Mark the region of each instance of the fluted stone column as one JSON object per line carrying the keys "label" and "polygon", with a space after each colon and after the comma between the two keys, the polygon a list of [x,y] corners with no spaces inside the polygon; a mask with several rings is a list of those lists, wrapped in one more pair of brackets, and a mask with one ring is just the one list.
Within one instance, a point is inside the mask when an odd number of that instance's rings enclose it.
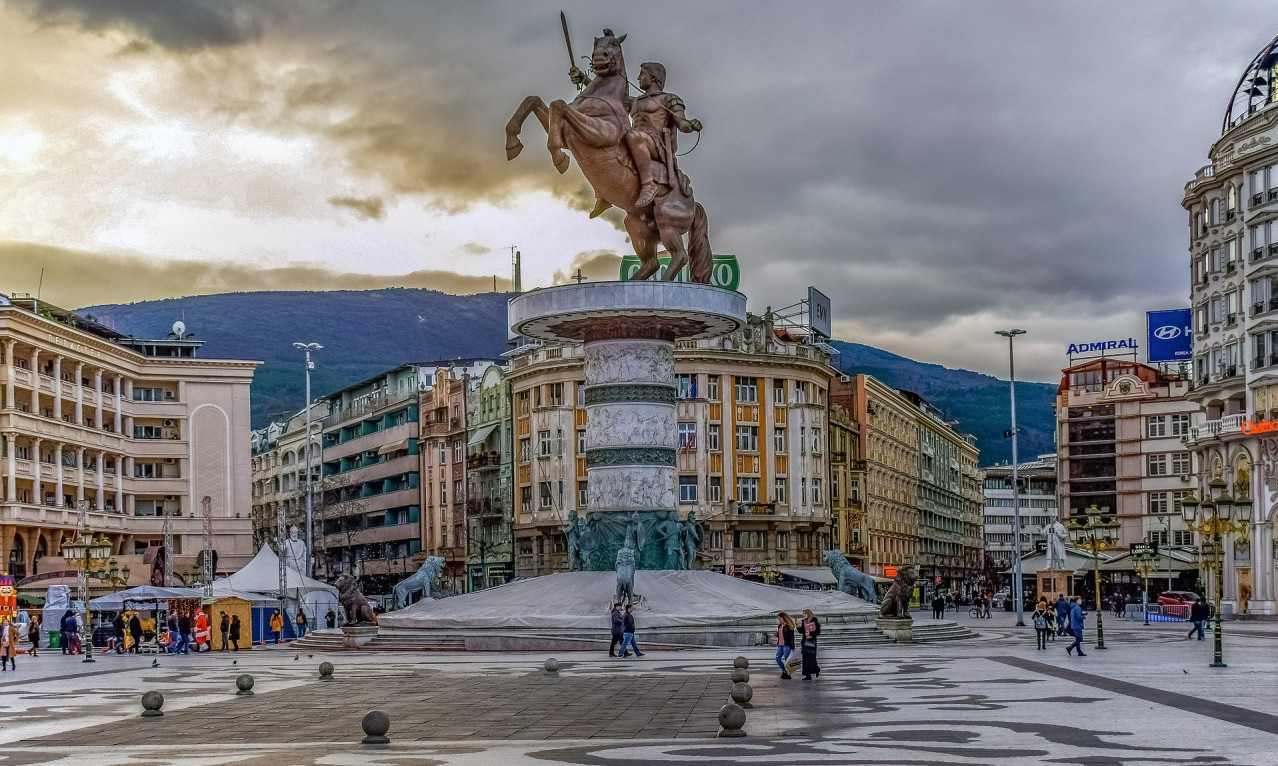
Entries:
{"label": "fluted stone column", "polygon": [[10,339],[5,341],[6,378],[5,393],[5,408],[11,410],[16,407],[15,392],[15,371],[14,356],[16,341]]}
{"label": "fluted stone column", "polygon": [[83,426],[84,422],[83,411],[83,388],[82,384],[83,368],[83,363],[77,362],[75,366],[74,383],[76,395],[75,410],[75,422],[77,426]]}
{"label": "fluted stone column", "polygon": [[60,507],[63,503],[63,492],[64,488],[63,479],[62,450],[62,443],[57,443],[54,449],[55,481],[55,502]]}
{"label": "fluted stone column", "polygon": [[124,435],[122,428],[123,428],[121,407],[121,399],[123,380],[122,375],[115,375],[114,380],[113,405],[114,409],[114,429],[117,434]]}
{"label": "fluted stone column", "polygon": [[115,457],[116,470],[114,487],[115,493],[115,508],[117,513],[125,513],[125,504],[123,490],[123,477],[124,455],[120,454]]}
{"label": "fluted stone column", "polygon": [[85,477],[85,472],[84,461],[86,448],[80,446],[77,450],[77,486],[76,499],[77,503],[84,501],[85,497],[84,491]]}
{"label": "fluted stone column", "polygon": [[16,484],[16,433],[3,433],[5,451],[7,455],[7,469],[5,498],[8,503],[17,503]]}
{"label": "fluted stone column", "polygon": [[37,505],[43,505],[42,482],[42,471],[41,438],[37,437],[33,439],[32,451],[33,461],[33,502]]}
{"label": "fluted stone column", "polygon": [[61,420],[62,416],[62,404],[63,382],[61,376],[61,370],[62,356],[55,356],[53,360],[53,379],[54,393],[53,416],[56,419]]}
{"label": "fluted stone column", "polygon": [[103,404],[102,377],[102,370],[95,370],[93,382],[94,390],[94,405],[95,409],[94,426],[96,430],[101,430],[103,426],[103,416],[102,412]]}
{"label": "fluted stone column", "polygon": [[105,511],[105,472],[106,452],[99,450],[97,453],[96,496],[96,501],[95,505],[97,512]]}
{"label": "fluted stone column", "polygon": [[33,384],[31,394],[31,412],[38,416],[42,414],[40,403],[39,374],[39,349],[33,349],[31,354],[30,361],[31,375]]}

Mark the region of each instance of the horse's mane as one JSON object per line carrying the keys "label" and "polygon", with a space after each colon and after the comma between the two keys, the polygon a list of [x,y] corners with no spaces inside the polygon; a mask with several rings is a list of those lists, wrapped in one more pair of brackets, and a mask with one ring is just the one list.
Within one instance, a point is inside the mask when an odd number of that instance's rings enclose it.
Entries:
{"label": "horse's mane", "polygon": [[611,75],[597,75],[583,90],[579,97],[592,97],[607,101],[616,100],[620,102],[625,114],[629,114],[631,106],[628,75],[624,59],[624,53],[619,42],[617,48],[617,65],[618,73]]}

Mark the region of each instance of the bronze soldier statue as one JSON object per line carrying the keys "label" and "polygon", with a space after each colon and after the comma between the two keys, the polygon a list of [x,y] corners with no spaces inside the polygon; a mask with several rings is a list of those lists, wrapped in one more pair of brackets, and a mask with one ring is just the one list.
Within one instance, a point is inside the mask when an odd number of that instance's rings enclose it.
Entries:
{"label": "bronze soldier statue", "polygon": [[632,127],[624,138],[635,162],[641,183],[640,194],[635,203],[636,207],[642,208],[652,204],[659,190],[658,183],[672,189],[677,185],[683,196],[691,196],[692,192],[687,177],[678,170],[676,162],[677,144],[677,131],[686,133],[699,132],[703,127],[699,120],[689,120],[685,115],[685,104],[677,95],[664,92],[666,72],[662,64],[654,62],[641,63],[638,83],[643,93],[632,101],[630,115]]}

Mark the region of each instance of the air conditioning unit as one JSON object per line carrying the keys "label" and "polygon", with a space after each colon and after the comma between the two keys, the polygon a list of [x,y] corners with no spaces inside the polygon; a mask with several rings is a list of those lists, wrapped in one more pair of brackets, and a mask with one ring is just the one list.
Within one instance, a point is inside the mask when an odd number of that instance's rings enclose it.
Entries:
{"label": "air conditioning unit", "polygon": [[839,375],[839,380],[844,383],[851,382],[851,376],[844,374]]}
{"label": "air conditioning unit", "polygon": [[165,497],[165,501],[173,501],[177,499],[176,496],[170,495],[166,495]]}
{"label": "air conditioning unit", "polygon": [[164,399],[171,400],[175,399],[175,393],[169,390],[164,390]]}
{"label": "air conditioning unit", "polygon": [[174,458],[166,458],[165,461],[166,464],[172,465],[176,463],[176,459]]}
{"label": "air conditioning unit", "polygon": [[1191,476],[1188,474],[1181,474],[1179,478],[1180,478],[1180,481],[1184,482],[1188,482],[1191,480]]}
{"label": "air conditioning unit", "polygon": [[163,425],[166,427],[171,427],[174,425],[174,421],[170,419],[167,419],[163,421]]}

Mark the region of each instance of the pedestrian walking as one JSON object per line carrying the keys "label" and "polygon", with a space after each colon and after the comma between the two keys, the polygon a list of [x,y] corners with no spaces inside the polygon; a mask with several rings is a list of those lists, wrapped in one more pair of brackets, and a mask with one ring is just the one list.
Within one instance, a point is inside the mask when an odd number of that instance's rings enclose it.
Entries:
{"label": "pedestrian walking", "polygon": [[196,653],[211,650],[211,632],[207,617],[202,608],[196,610],[194,630]]}
{"label": "pedestrian walking", "polygon": [[1051,604],[1045,611],[1045,617],[1047,624],[1047,636],[1048,640],[1054,642],[1058,632],[1057,615],[1054,604]]}
{"label": "pedestrian walking", "polygon": [[62,654],[67,655],[72,653],[71,639],[76,632],[76,618],[74,612],[68,608],[65,612],[60,621],[60,646],[62,650]]}
{"label": "pedestrian walking", "polygon": [[990,618],[992,614],[992,605],[993,601],[991,592],[986,591],[983,598],[984,612],[984,618]]}
{"label": "pedestrian walking", "polygon": [[178,622],[180,638],[180,643],[179,652],[183,654],[190,654],[191,646],[193,642],[192,620],[190,615],[183,614],[178,617]]}
{"label": "pedestrian walking", "polygon": [[934,593],[932,604],[933,619],[944,619],[945,600],[940,591],[939,590]]}
{"label": "pedestrian walking", "polygon": [[1205,598],[1200,595],[1197,600],[1191,605],[1190,616],[1192,627],[1186,638],[1193,638],[1197,633],[1197,640],[1204,640],[1204,622],[1209,618],[1209,608]]}
{"label": "pedestrian walking", "polygon": [[31,648],[29,653],[31,657],[37,657],[40,646],[40,642],[42,626],[41,616],[36,616],[29,625],[28,638],[31,644]]}
{"label": "pedestrian walking", "polygon": [[1032,620],[1036,633],[1038,650],[1045,650],[1048,633],[1049,632],[1047,616],[1049,612],[1047,603],[1045,599],[1041,599],[1038,603],[1035,610],[1032,615]]}
{"label": "pedestrian walking", "polygon": [[228,651],[230,623],[230,618],[224,611],[220,611],[219,626],[219,630],[221,641],[221,646],[220,651]]}
{"label": "pedestrian walking", "polygon": [[781,671],[781,679],[788,680],[792,678],[788,667],[789,659],[794,650],[795,632],[795,624],[793,618],[783,611],[778,614],[777,650],[776,661]]}
{"label": "pedestrian walking", "polygon": [[120,654],[124,653],[126,642],[125,638],[126,634],[126,625],[122,613],[117,613],[111,621],[115,653]]}
{"label": "pedestrian walking", "polygon": [[1064,636],[1068,634],[1069,628],[1069,616],[1071,609],[1071,604],[1063,594],[1059,594],[1055,602],[1055,607],[1058,629],[1057,635]]}
{"label": "pedestrian walking", "polygon": [[169,613],[167,621],[167,631],[169,640],[168,653],[177,653],[180,649],[181,644],[178,618],[176,613]]}
{"label": "pedestrian walking", "polygon": [[128,628],[131,641],[130,652],[141,654],[141,644],[143,637],[143,629],[141,619],[137,612],[133,612],[130,617],[128,623]]}
{"label": "pedestrian walking", "polygon": [[639,648],[635,639],[636,628],[632,605],[627,603],[623,617],[623,638],[621,647],[619,651],[622,657],[624,658],[629,656],[628,647],[633,647],[636,658],[645,655]]}
{"label": "pedestrian walking", "polygon": [[1075,640],[1067,648],[1067,654],[1072,654],[1073,650],[1077,648],[1078,656],[1086,656],[1082,649],[1082,645],[1084,630],[1084,622],[1087,615],[1083,610],[1081,597],[1075,597],[1073,605],[1070,607],[1069,620],[1070,628]]}
{"label": "pedestrian walking", "polygon": [[19,630],[15,623],[11,622],[7,617],[0,621],[0,670],[7,671],[11,663],[16,673],[16,659],[20,637]]}
{"label": "pedestrian walking", "polygon": [[623,643],[624,623],[621,603],[614,603],[610,616],[611,632],[611,639],[609,649],[609,657],[615,657],[621,653],[616,649]]}
{"label": "pedestrian walking", "polygon": [[284,624],[284,621],[279,609],[275,609],[271,615],[269,624],[273,639],[274,644],[278,645],[281,640],[281,635]]}
{"label": "pedestrian walking", "polygon": [[802,666],[803,680],[812,680],[814,675],[819,678],[820,670],[817,660],[817,639],[820,634],[821,629],[819,621],[810,609],[804,609],[802,613],[802,621],[800,626],[802,635],[800,649],[802,660]]}
{"label": "pedestrian walking", "polygon": [[241,633],[241,623],[239,615],[232,616],[229,628],[229,639],[232,645],[234,651],[239,651],[239,641]]}
{"label": "pedestrian walking", "polygon": [[304,637],[308,626],[307,618],[303,610],[300,607],[295,620],[297,631],[297,638],[301,638]]}
{"label": "pedestrian walking", "polygon": [[336,626],[336,615],[333,609],[331,607],[327,612],[325,616],[326,627],[333,630]]}

